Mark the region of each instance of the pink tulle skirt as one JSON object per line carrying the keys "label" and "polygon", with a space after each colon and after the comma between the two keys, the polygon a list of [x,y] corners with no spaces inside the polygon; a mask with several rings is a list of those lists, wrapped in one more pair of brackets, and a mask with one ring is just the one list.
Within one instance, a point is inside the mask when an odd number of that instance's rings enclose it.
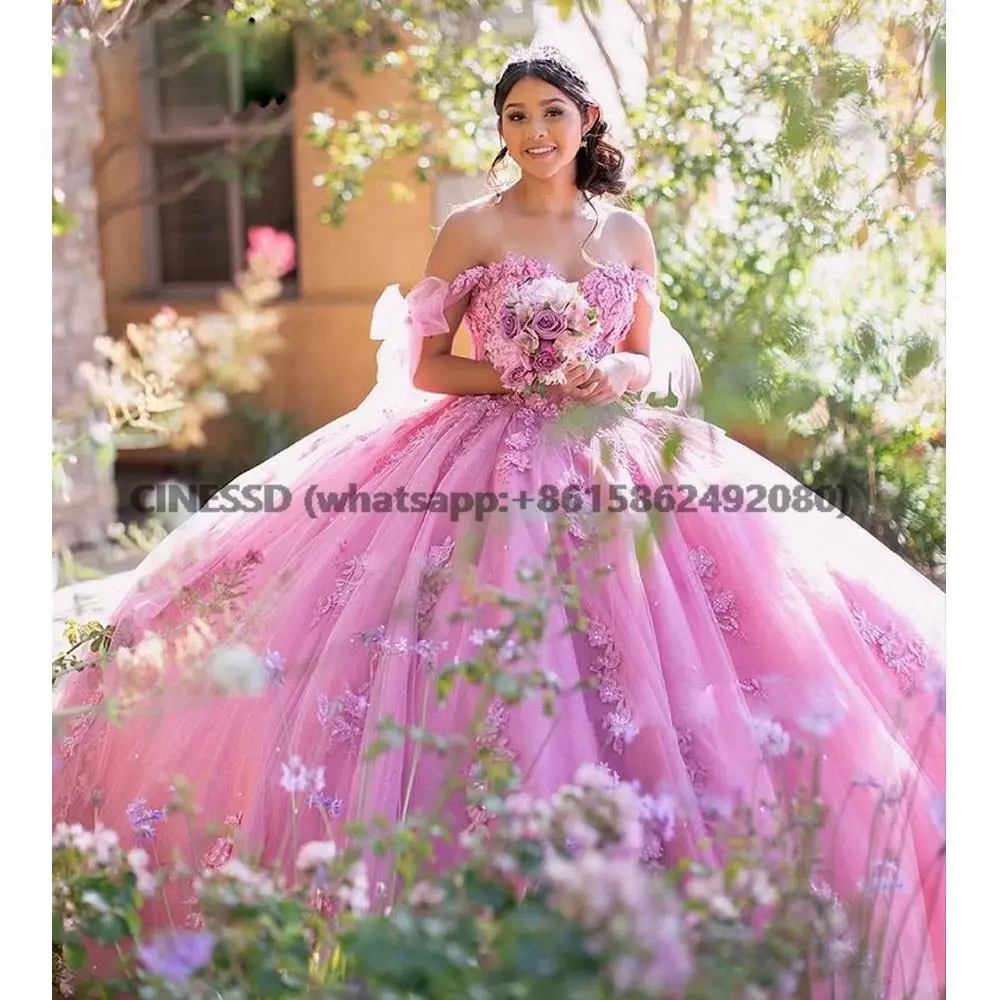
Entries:
{"label": "pink tulle skirt", "polygon": [[[338,420],[236,480],[238,485],[283,484],[292,498],[284,511],[198,513],[149,555],[114,617],[117,647],[135,647],[150,633],[161,639],[68,679],[58,690],[59,706],[85,709],[66,718],[56,743],[55,820],[104,823],[166,858],[175,853],[209,867],[237,855],[292,867],[298,847],[354,821],[416,814],[439,806],[452,762],[406,742],[370,760],[380,718],[444,735],[465,731],[478,712],[486,721],[479,739],[520,769],[526,792],[545,796],[570,780],[583,762],[603,762],[622,778],[679,804],[670,838],[651,832],[645,854],[654,865],[712,853],[713,834],[732,803],[771,799],[814,771],[794,750],[804,745],[820,756],[819,793],[834,818],[823,843],[831,891],[846,896],[877,891],[893,919],[887,946],[889,995],[929,997],[944,979],[944,597],[937,588],[858,526],[767,461],[708,424],[640,404],[597,422],[595,412],[554,414],[503,396],[445,398],[400,422]],[[512,673],[539,669],[566,691],[589,680],[591,688],[557,697],[551,714],[540,697],[510,704],[462,681],[440,702],[435,680],[443,665],[476,655],[512,614],[493,598],[500,593],[544,604],[544,625],[536,641],[507,640],[498,654]],[[264,659],[264,686],[197,695],[201,644],[221,640]],[[442,803],[455,834],[489,820],[483,806],[456,792]],[[184,778],[201,825],[160,812]],[[554,570],[577,581],[570,597],[543,583]],[[113,725],[101,710],[111,702],[125,721]],[[231,665],[217,658],[212,669],[224,679]],[[331,496],[355,486],[353,501]],[[459,775],[472,790],[472,768]]]}

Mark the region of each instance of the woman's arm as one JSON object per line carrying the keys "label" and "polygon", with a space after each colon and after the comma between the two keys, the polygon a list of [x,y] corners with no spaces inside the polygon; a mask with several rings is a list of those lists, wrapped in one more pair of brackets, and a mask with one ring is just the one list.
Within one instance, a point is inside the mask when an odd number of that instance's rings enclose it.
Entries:
{"label": "woman's arm", "polygon": [[[637,295],[632,326],[626,336],[617,345],[615,357],[623,358],[629,367],[630,376],[626,391],[641,391],[649,381],[651,373],[649,354],[653,314],[652,306],[643,295]],[[655,281],[657,276],[657,260],[654,240],[646,222],[638,215],[627,213],[629,245],[633,247],[633,267],[646,273]]]}
{"label": "woman's arm", "polygon": [[[414,386],[422,391],[452,395],[503,394],[511,391],[501,383],[500,374],[490,363],[456,356],[451,353],[454,337],[467,307],[468,295],[445,312],[449,327],[448,332],[424,338],[421,343],[421,354],[413,379]],[[475,217],[470,209],[461,209],[449,216],[442,228],[429,257],[425,275],[439,277],[449,282],[477,262],[473,254],[477,248]]]}
{"label": "woman's arm", "polygon": [[[627,334],[618,344],[615,351],[600,360],[591,375],[582,387],[571,392],[573,399],[597,405],[613,401],[629,390],[637,392],[645,388],[651,378],[650,341],[654,312],[644,295],[637,295],[632,326]],[[655,280],[657,272],[657,261],[654,241],[645,221],[632,213],[624,212],[620,216],[624,240],[630,248],[634,267],[648,274]]]}

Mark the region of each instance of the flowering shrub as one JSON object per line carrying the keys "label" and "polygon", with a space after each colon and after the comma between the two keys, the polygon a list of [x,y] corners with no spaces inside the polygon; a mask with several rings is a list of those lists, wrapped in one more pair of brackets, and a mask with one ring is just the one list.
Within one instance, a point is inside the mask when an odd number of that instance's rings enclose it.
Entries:
{"label": "flowering shrub", "polygon": [[[439,701],[447,699],[459,681],[479,688],[479,710],[469,731],[442,734],[380,718],[371,756],[408,743],[420,754],[438,754],[446,761],[442,804],[451,790],[464,789],[473,822],[453,845],[443,817],[406,810],[399,821],[350,822],[339,836],[299,843],[295,834],[297,809],[317,807],[328,818],[340,817],[344,802],[325,794],[325,769],[288,757],[277,782],[290,807],[288,868],[257,866],[236,847],[237,816],[201,865],[157,855],[157,829],[175,812],[197,823],[189,788],[178,778],[169,802],[132,801],[127,818],[136,842],[126,845],[111,829],[58,825],[53,836],[53,932],[63,990],[113,989],[116,995],[145,998],[279,998],[514,997],[667,998],[760,1000],[808,995],[808,984],[837,982],[839,995],[865,1000],[879,996],[880,923],[873,899],[897,891],[891,849],[856,900],[838,900],[823,882],[817,844],[828,817],[817,798],[820,764],[776,722],[759,722],[755,736],[765,756],[791,758],[811,780],[766,802],[701,802],[697,808],[714,822],[712,855],[665,863],[687,805],[670,794],[646,794],[603,765],[584,764],[571,782],[545,798],[528,796],[510,756],[480,737],[492,722],[490,708],[538,698],[549,714],[568,689],[543,669],[510,670],[510,663],[528,660],[554,602],[573,604],[573,593],[540,569],[519,574],[539,595],[522,601],[482,588],[469,596],[469,617],[485,607],[509,612],[505,624],[473,631],[474,657],[444,663],[440,645],[423,639],[419,651],[433,669]],[[176,641],[187,653],[170,701],[178,705],[178,690],[248,695],[284,680],[285,664],[279,653],[216,640],[199,618]],[[118,717],[156,710],[166,642],[146,635],[111,654],[127,683],[104,706]],[[146,930],[147,910],[182,898],[188,907],[163,929]],[[92,984],[82,970],[97,946],[116,958]],[[76,637],[81,642],[107,653],[106,635],[95,622]],[[438,849],[458,847],[457,861],[441,864]],[[56,728],[72,720],[68,710],[55,716]],[[818,734],[834,723],[824,717],[813,728]]]}
{"label": "flowering shrub", "polygon": [[227,412],[229,395],[259,391],[270,373],[265,357],[281,347],[279,311],[267,305],[281,295],[280,277],[294,267],[295,247],[292,237],[261,226],[250,229],[246,270],[236,276],[234,287],[219,294],[219,311],[183,318],[171,309],[162,309],[148,324],[130,324],[123,339],[99,337],[94,345],[106,364],[85,363],[81,369],[94,403],[106,411],[115,432],[153,432],[178,450],[205,444],[204,423]]}
{"label": "flowering shrub", "polygon": [[[468,860],[449,872],[415,878],[387,906],[384,885],[371,886],[360,851],[352,845],[310,841],[299,848],[293,882],[234,858],[193,878],[194,894],[203,916],[198,925],[143,935],[141,908],[167,880],[187,877],[182,865],[152,872],[146,849],[125,847],[110,829],[59,826],[54,833],[54,931],[69,969],[80,967],[93,943],[125,947],[120,987],[125,995],[147,997],[245,997],[536,996],[556,987],[562,996],[619,997],[757,998],[795,995],[807,967],[819,978],[857,976],[858,927],[841,904],[809,880],[808,838],[819,824],[814,807],[791,803],[783,843],[742,832],[726,866],[692,865],[658,873],[642,860],[649,829],[669,833],[676,806],[668,799],[651,801],[604,768],[584,765],[573,782],[548,799],[536,800],[516,791],[499,800],[494,824],[463,838]],[[136,802],[132,827],[151,841],[165,813]],[[850,995],[858,1000],[879,995],[868,971]]]}

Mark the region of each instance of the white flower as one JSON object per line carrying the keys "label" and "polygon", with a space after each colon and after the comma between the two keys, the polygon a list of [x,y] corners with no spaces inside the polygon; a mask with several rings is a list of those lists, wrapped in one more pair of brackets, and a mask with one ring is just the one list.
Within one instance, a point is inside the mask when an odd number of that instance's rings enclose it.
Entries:
{"label": "white flower", "polygon": [[734,881],[734,890],[738,892],[748,890],[751,897],[758,905],[765,906],[772,905],[777,902],[778,895],[776,890],[765,871],[758,869],[744,869],[738,873]]}
{"label": "white flower", "polygon": [[367,913],[370,907],[369,880],[364,862],[359,860],[354,863],[346,873],[342,882],[335,892],[336,897],[346,910],[360,914]]}
{"label": "white flower", "polygon": [[301,871],[310,871],[328,864],[337,856],[338,850],[334,841],[312,841],[303,845],[298,854],[296,862],[296,868]]}
{"label": "white flower", "polygon": [[786,755],[790,746],[790,736],[778,722],[762,717],[752,719],[751,726],[755,741],[765,755],[771,757],[778,757]]}
{"label": "white flower", "polygon": [[230,877],[236,881],[249,886],[255,886],[261,883],[262,879],[267,877],[255,871],[238,859],[230,859],[218,870],[220,874]]}
{"label": "white flower", "polygon": [[129,851],[127,857],[128,864],[136,879],[137,887],[140,894],[148,898],[156,892],[157,886],[157,879],[148,869],[149,856],[142,848],[136,848]]}
{"label": "white flower", "polygon": [[604,790],[609,790],[618,786],[620,779],[606,764],[585,763],[579,767],[574,777],[574,783],[585,789]]}
{"label": "white flower", "polygon": [[839,692],[831,691],[813,697],[811,706],[797,716],[795,721],[805,731],[817,737],[824,738],[846,717],[847,709],[843,696]]}
{"label": "white flower", "polygon": [[708,902],[709,909],[713,914],[721,919],[728,920],[736,920],[739,916],[739,911],[727,895],[722,894],[718,894],[711,897]]}
{"label": "white flower", "polygon": [[258,695],[267,684],[267,673],[263,659],[246,644],[221,645],[212,652],[209,662],[209,672],[212,679],[220,688],[229,693],[249,695]]}
{"label": "white flower", "polygon": [[577,290],[575,286],[559,278],[553,277],[545,277],[525,283],[519,291],[519,297],[524,301],[539,305],[546,303],[552,308],[558,311],[566,310],[577,297]]}
{"label": "white flower", "polygon": [[85,890],[81,896],[81,900],[97,912],[104,913],[109,912],[109,907],[103,898],[97,893],[91,890]]}
{"label": "white flower", "polygon": [[325,784],[325,769],[322,765],[312,769],[305,766],[299,755],[291,755],[287,763],[282,763],[282,775],[280,781],[281,787],[290,793],[304,792],[310,790],[319,793],[323,791]]}
{"label": "white flower", "polygon": [[445,895],[444,890],[439,886],[426,882],[418,882],[412,889],[409,896],[409,901],[412,906],[436,906],[443,902]]}
{"label": "white flower", "polygon": [[119,841],[117,833],[113,830],[98,824],[93,831],[87,830],[78,824],[66,829],[65,834],[74,847],[83,854],[91,856],[100,865],[107,866],[117,859],[119,855]]}
{"label": "white flower", "polygon": [[494,642],[499,639],[501,634],[499,629],[493,628],[484,629],[480,628],[476,628],[471,631],[469,635],[470,642],[477,647]]}

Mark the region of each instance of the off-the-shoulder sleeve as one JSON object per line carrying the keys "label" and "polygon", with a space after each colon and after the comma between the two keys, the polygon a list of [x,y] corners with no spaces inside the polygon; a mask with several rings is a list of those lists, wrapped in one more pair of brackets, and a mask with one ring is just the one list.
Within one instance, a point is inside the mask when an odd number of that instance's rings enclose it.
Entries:
{"label": "off-the-shoulder sleeve", "polygon": [[486,265],[475,265],[463,271],[452,280],[450,287],[450,296],[453,302],[463,298],[478,284],[486,270]]}
{"label": "off-the-shoulder sleeve", "polygon": [[484,267],[477,265],[460,273],[450,282],[435,276],[425,277],[414,286],[405,298],[409,322],[414,333],[422,338],[448,332],[449,326],[445,314],[446,310],[464,298],[480,280]]}
{"label": "off-the-shoulder sleeve", "polygon": [[644,299],[655,309],[659,309],[659,303],[656,291],[655,281],[654,277],[647,272],[639,268],[633,268],[630,271],[637,294]]}

